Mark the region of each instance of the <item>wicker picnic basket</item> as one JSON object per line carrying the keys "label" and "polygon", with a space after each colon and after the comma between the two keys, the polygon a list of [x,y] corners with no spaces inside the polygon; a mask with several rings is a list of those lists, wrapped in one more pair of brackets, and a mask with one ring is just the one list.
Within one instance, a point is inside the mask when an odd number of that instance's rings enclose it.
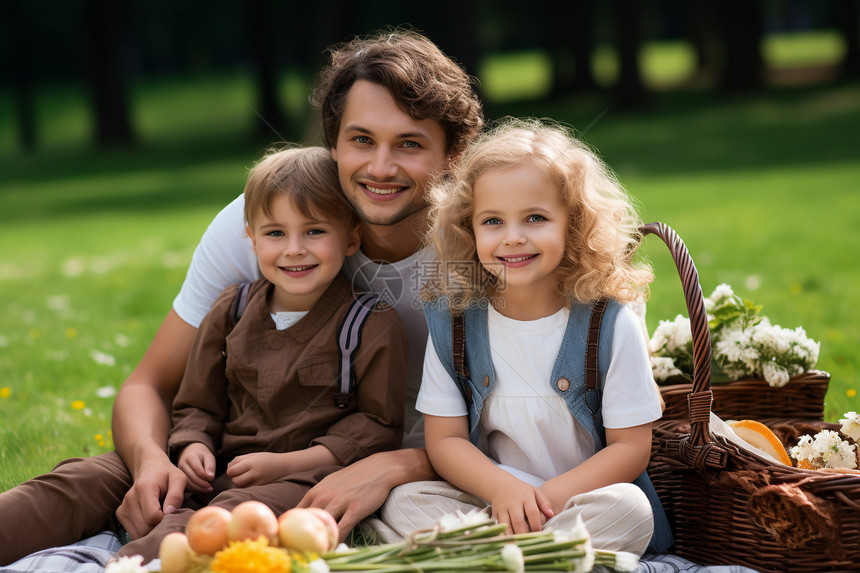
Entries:
{"label": "wicker picnic basket", "polygon": [[[813,420],[821,420],[824,414],[824,400],[830,378],[827,372],[812,370],[792,377],[784,387],[772,387],[763,379],[747,379],[712,385],[713,398],[712,411],[722,419],[753,419],[757,420],[780,417]],[[665,402],[663,420],[678,419],[685,420],[687,416],[687,397],[692,390],[692,384],[688,383],[664,385],[660,387],[661,394]]]}
{"label": "wicker picnic basket", "polygon": [[[669,518],[675,537],[674,553],[704,565],[739,564],[764,572],[809,571],[860,571],[860,472],[841,473],[800,469],[768,461],[708,432],[713,399],[710,378],[711,351],[707,317],[696,268],[683,242],[671,228],[661,223],[651,223],[641,228],[642,233],[658,235],[669,248],[680,275],[692,329],[694,367],[693,382],[687,396],[685,419],[664,419],[655,424],[649,473]],[[759,420],[771,428],[786,444],[804,434],[813,434],[822,429],[839,429],[838,425],[808,419],[784,417]]]}

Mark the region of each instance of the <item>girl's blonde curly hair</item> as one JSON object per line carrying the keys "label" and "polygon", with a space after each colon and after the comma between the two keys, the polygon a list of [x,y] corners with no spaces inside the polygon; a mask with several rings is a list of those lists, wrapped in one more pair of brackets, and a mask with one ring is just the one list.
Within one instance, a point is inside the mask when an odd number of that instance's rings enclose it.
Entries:
{"label": "girl's blonde curly hair", "polygon": [[425,241],[436,248],[440,268],[446,275],[425,285],[425,294],[432,298],[448,294],[448,302],[455,311],[461,311],[477,300],[491,297],[496,279],[481,265],[477,256],[473,223],[475,182],[487,171],[529,163],[542,168],[557,183],[563,200],[568,206],[569,225],[564,256],[558,268],[558,289],[567,298],[579,302],[591,301],[605,296],[625,303],[646,296],[653,274],[648,263],[633,263],[633,253],[641,237],[638,229],[641,223],[629,196],[603,161],[568,129],[558,124],[536,119],[506,119],[480,135],[465,149],[460,160],[446,176],[430,188],[432,226]]}

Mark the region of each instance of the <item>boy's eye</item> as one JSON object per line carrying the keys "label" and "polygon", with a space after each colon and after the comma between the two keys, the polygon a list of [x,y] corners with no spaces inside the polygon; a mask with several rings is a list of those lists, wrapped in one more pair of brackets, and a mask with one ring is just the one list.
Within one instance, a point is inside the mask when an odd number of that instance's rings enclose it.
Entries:
{"label": "boy's eye", "polygon": [[534,214],[533,215],[529,215],[527,218],[527,222],[534,223],[542,222],[543,221],[547,220],[545,216]]}
{"label": "boy's eye", "polygon": [[273,230],[266,233],[266,236],[276,237],[280,237],[284,236],[284,232],[277,230]]}

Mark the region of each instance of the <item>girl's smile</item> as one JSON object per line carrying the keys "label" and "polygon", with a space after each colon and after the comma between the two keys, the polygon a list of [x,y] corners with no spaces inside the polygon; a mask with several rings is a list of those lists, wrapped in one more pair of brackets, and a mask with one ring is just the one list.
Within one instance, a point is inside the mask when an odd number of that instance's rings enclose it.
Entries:
{"label": "girl's smile", "polygon": [[503,263],[509,268],[516,268],[528,265],[530,263],[536,259],[539,255],[537,254],[505,256],[498,256],[497,259]]}

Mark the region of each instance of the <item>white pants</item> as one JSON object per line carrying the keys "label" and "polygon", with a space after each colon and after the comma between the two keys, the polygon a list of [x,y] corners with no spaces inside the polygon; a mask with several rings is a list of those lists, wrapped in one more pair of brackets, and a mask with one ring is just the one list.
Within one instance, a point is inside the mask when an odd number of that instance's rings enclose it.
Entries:
{"label": "white pants", "polygon": [[[595,548],[618,551],[627,551],[641,556],[645,551],[653,532],[653,514],[647,498],[640,488],[630,483],[618,483],[572,497],[565,505],[563,511],[546,522],[544,529],[573,527],[577,516],[581,517]],[[488,504],[482,500],[462,491],[444,481],[418,481],[399,486],[391,492],[381,511],[381,520],[372,520],[364,525],[374,531],[381,541],[388,542],[404,538],[416,530],[431,527],[444,514],[454,514],[458,510],[465,513],[475,508],[484,509]]]}

